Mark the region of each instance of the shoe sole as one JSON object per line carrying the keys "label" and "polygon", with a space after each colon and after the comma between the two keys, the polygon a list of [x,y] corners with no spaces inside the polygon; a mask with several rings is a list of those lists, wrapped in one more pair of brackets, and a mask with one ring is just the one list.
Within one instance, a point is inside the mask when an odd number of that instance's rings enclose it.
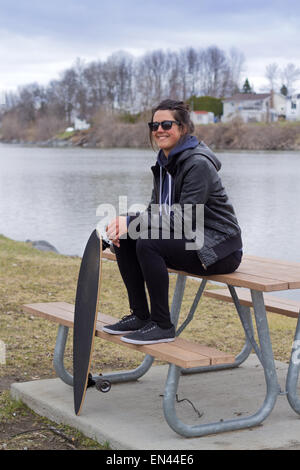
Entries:
{"label": "shoe sole", "polygon": [[[122,331],[110,330],[109,328],[105,327],[103,327],[102,330],[103,331],[107,333],[117,335],[121,335],[128,334],[133,332],[133,330],[129,331]],[[134,331],[136,331],[135,329]]]}
{"label": "shoe sole", "polygon": [[127,342],[128,343],[142,345],[153,344],[157,343],[170,342],[175,341],[175,338],[169,338],[157,340],[144,340],[146,341],[140,340],[136,340],[123,337],[121,338],[120,338],[123,342]]}

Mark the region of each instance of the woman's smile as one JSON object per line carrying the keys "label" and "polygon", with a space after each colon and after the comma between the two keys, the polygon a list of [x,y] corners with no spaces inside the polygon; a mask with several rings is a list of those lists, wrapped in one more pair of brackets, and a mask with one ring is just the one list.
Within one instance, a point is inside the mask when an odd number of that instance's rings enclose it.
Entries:
{"label": "woman's smile", "polygon": [[[175,147],[179,140],[182,135],[181,129],[178,125],[174,123],[171,128],[167,132],[163,130],[161,126],[159,126],[158,130],[153,132],[153,136],[155,141],[159,148],[163,150],[166,157],[167,157],[170,151]],[[153,117],[153,121],[158,122],[162,122],[166,120],[174,120],[174,116],[171,111],[167,110],[158,110]]]}

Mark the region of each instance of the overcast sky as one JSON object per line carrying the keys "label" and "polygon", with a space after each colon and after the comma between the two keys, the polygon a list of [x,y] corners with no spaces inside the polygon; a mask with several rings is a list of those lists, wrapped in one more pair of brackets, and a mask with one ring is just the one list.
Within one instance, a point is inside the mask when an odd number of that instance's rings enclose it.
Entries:
{"label": "overcast sky", "polygon": [[137,56],[158,48],[176,50],[189,46],[197,48],[215,45],[227,52],[232,46],[244,53],[246,61],[243,78],[247,77],[257,92],[268,81],[264,78],[265,66],[276,61],[281,67],[292,61],[300,68],[300,1],[294,0],[105,0],[0,0],[0,91],[14,89],[21,85],[35,82],[46,84],[52,79],[59,78],[59,73],[73,64],[77,57],[90,61],[105,58],[115,51],[124,50]]}

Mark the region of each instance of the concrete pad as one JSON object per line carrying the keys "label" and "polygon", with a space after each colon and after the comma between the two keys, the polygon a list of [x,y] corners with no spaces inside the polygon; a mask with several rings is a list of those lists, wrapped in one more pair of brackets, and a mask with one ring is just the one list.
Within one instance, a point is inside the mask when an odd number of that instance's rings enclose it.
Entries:
{"label": "concrete pad", "polygon": [[[198,438],[184,438],[173,431],[164,420],[162,401],[168,366],[153,366],[147,374],[136,382],[119,384],[113,384],[110,393],[103,394],[94,389],[88,389],[80,417],[75,416],[73,406],[73,389],[58,379],[52,379],[12,384],[11,393],[14,398],[21,400],[36,412],[56,422],[69,425],[101,443],[108,441],[113,449],[189,450],[208,449],[206,450],[300,448],[300,417],[291,409],[285,395],[278,396],[277,402],[270,416],[259,426],[244,430],[211,435]],[[265,395],[265,385],[263,371],[255,355],[251,355],[245,363],[237,369],[182,376],[178,388],[178,399],[188,398],[203,416],[199,417],[189,402],[183,401],[176,405],[178,417],[188,424],[199,424],[245,416],[255,413],[262,405]],[[287,369],[287,364],[276,362],[279,383],[284,391]]]}

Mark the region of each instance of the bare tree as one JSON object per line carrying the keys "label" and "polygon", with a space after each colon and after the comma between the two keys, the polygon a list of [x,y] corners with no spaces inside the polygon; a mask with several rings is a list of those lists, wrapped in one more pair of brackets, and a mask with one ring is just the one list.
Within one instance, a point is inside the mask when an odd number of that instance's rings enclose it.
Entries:
{"label": "bare tree", "polygon": [[266,66],[265,75],[269,82],[269,87],[271,90],[275,90],[277,87],[277,81],[279,77],[279,72],[280,74],[279,68],[277,63],[272,63]]}
{"label": "bare tree", "polygon": [[157,50],[146,54],[139,59],[137,64],[136,71],[135,82],[142,109],[147,109],[153,105],[153,103],[160,101],[164,95],[164,84],[167,67],[167,61],[164,52],[160,50]]}
{"label": "bare tree", "polygon": [[105,87],[102,70],[103,70],[103,65],[101,61],[91,63],[84,69],[84,77],[86,89],[87,104],[88,110],[88,117],[93,116],[96,112],[105,101]]}
{"label": "bare tree", "polygon": [[225,94],[226,95],[230,96],[239,90],[240,86],[241,75],[244,70],[245,57],[242,52],[235,48],[231,48],[229,52],[228,60],[229,72],[228,84],[228,88]]}
{"label": "bare tree", "polygon": [[122,51],[120,51],[112,55],[111,58],[115,65],[116,81],[115,91],[116,91],[115,101],[118,108],[124,110],[131,106],[132,98],[132,89],[133,59],[131,55]]}
{"label": "bare tree", "polygon": [[169,51],[166,56],[167,68],[164,91],[165,96],[167,96],[172,99],[182,100],[184,95],[183,90],[183,82],[185,78],[185,70],[181,67],[180,58],[178,53]]}
{"label": "bare tree", "polygon": [[226,90],[229,77],[229,73],[228,64],[224,51],[215,46],[211,46],[203,52],[203,57],[201,69],[202,85],[201,90],[203,94],[215,97],[219,97],[224,96],[225,90]]}
{"label": "bare tree", "polygon": [[299,78],[300,80],[300,68],[295,66],[295,64],[291,63],[290,63],[282,70],[281,74],[282,82],[287,88],[289,94],[292,94],[294,91],[293,85]]}

